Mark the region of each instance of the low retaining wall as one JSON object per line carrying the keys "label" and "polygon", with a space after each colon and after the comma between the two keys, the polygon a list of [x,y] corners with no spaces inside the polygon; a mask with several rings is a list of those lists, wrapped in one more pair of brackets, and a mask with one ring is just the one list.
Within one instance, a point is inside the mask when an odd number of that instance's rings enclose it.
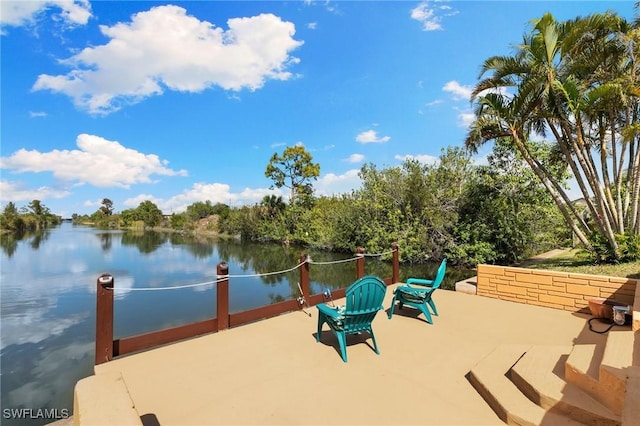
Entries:
{"label": "low retaining wall", "polygon": [[[634,305],[634,298],[639,281],[635,279],[570,273],[522,268],[487,265],[477,265],[477,294],[483,296],[523,303],[572,311],[580,311],[588,313],[588,299],[598,297],[612,300],[627,305]],[[640,309],[637,305],[634,310]]]}

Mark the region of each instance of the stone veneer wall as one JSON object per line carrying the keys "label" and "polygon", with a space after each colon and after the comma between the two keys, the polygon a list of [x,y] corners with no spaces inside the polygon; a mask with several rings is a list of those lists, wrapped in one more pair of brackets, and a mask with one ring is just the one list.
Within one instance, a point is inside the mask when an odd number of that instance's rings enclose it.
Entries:
{"label": "stone veneer wall", "polygon": [[[480,264],[477,268],[477,294],[483,296],[523,303],[572,311],[588,312],[588,299],[596,297],[614,300],[622,304],[633,305],[636,289],[640,280],[635,279],[570,273],[522,268],[487,265]],[[634,311],[639,308],[634,305]]]}

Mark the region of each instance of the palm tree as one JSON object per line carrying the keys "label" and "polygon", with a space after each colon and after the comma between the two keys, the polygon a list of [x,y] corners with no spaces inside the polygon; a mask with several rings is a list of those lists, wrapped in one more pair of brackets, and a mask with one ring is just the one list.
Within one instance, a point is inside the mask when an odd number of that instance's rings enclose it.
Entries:
{"label": "palm tree", "polygon": [[[616,234],[638,234],[638,188],[640,184],[638,139],[639,113],[638,109],[639,89],[636,56],[638,44],[637,30],[614,13],[604,13],[559,23],[550,13],[537,20],[513,56],[498,56],[487,59],[482,66],[481,79],[473,91],[476,117],[466,138],[467,147],[474,150],[487,141],[506,137],[520,153],[549,192],[574,233],[588,249],[593,249],[588,237],[595,232],[605,237],[615,258],[620,257]],[[528,137],[534,132],[544,136],[549,133],[553,136],[559,156],[572,173],[583,195],[593,223],[587,222],[568,197],[560,179],[550,166],[540,161],[532,150]],[[626,164],[628,173],[622,173]]]}

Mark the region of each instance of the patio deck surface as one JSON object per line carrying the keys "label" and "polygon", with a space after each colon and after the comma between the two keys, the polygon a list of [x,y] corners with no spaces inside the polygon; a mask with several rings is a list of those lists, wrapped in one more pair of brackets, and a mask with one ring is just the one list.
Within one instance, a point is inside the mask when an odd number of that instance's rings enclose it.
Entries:
{"label": "patio deck surface", "polygon": [[[311,317],[300,311],[132,355],[96,366],[96,375],[114,371],[122,374],[136,408],[146,424],[175,425],[493,425],[504,424],[465,378],[465,374],[499,344],[571,345],[578,343],[604,344],[606,337],[589,331],[587,324],[588,316],[547,308],[508,302],[439,289],[434,296],[440,315],[434,317],[434,324],[429,324],[411,308],[396,310],[391,320],[381,311],[372,324],[381,354],[376,355],[366,335],[350,337],[347,348],[349,363],[342,362],[335,336],[326,327],[320,343],[316,343],[317,308],[307,309]],[[389,307],[395,285],[388,287],[384,307]]]}

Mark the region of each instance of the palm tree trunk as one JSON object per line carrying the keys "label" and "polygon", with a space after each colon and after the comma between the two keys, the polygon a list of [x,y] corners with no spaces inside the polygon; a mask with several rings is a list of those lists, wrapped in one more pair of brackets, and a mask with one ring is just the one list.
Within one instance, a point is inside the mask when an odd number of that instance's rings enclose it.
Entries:
{"label": "palm tree trunk", "polygon": [[[592,205],[591,197],[585,184],[581,173],[577,166],[577,163],[573,161],[569,161],[571,158],[571,154],[567,144],[565,143],[562,135],[558,131],[551,121],[547,120],[548,125],[555,137],[557,142],[561,149],[570,167],[583,196],[583,198],[587,204],[589,211],[594,211],[595,209]],[[564,201],[571,206],[574,215],[580,222],[582,228],[585,232],[590,233],[591,229],[581,216],[567,197]]]}
{"label": "palm tree trunk", "polygon": [[[609,169],[607,159],[609,151],[607,144],[605,128],[606,124],[604,119],[601,115],[599,119],[600,129],[599,135],[600,149],[600,161],[602,173],[602,177],[604,182],[603,188],[604,192],[605,200],[608,206],[608,211],[610,212],[609,219],[612,225],[619,234],[624,227],[624,225],[620,217],[621,211],[621,204],[619,209],[618,204],[615,200],[611,191],[613,186],[611,182]],[[615,183],[616,168],[617,160],[616,156],[617,152],[616,147],[614,129],[612,129],[611,140],[611,152],[613,160],[614,178]],[[616,200],[620,200],[618,196]]]}
{"label": "palm tree trunk", "polygon": [[624,157],[626,149],[626,145],[623,141],[621,151],[618,158],[617,145],[617,133],[615,117],[613,111],[611,111],[609,121],[611,124],[611,140],[613,161],[612,162],[614,170],[614,187],[616,198],[615,197],[616,206],[618,227],[617,232],[623,234],[625,231],[625,210],[623,206],[622,181]]}
{"label": "palm tree trunk", "polygon": [[[635,156],[633,156],[634,147],[633,142],[630,148],[630,164],[628,172],[628,176],[632,176],[633,181],[626,187],[630,188],[632,193],[631,198],[631,213],[630,228],[631,232],[640,235],[640,219],[639,215],[640,195],[640,146],[635,146]],[[640,138],[636,139],[637,145],[640,145]]]}
{"label": "palm tree trunk", "polygon": [[[594,166],[593,160],[582,138],[579,125],[576,129],[577,130],[575,139],[571,137],[572,133],[568,127],[567,123],[563,123],[562,129],[565,140],[569,141],[571,145],[572,151],[575,155],[590,186],[593,193],[595,204],[590,204],[593,208],[592,213],[594,222],[598,227],[601,233],[607,240],[612,248],[616,259],[620,258],[619,248],[610,222],[611,214],[610,210],[605,202],[606,197],[598,179],[597,172]],[[569,162],[570,156],[567,160]]]}

